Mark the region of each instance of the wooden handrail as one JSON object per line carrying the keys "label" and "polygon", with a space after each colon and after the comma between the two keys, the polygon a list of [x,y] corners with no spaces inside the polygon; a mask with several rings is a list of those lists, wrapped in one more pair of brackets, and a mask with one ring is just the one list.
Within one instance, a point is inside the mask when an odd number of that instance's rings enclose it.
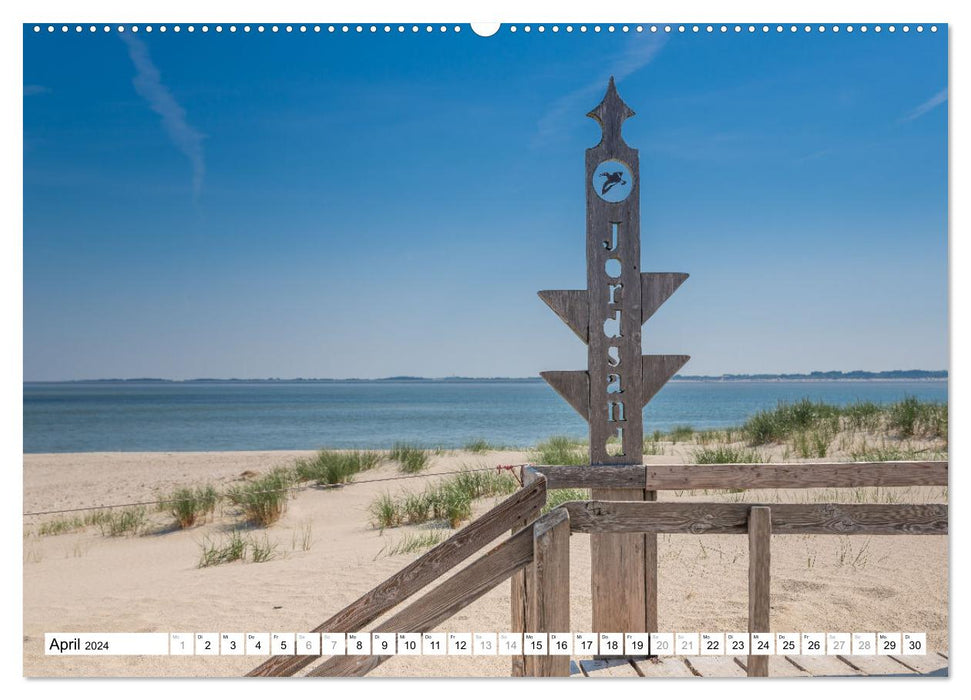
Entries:
{"label": "wooden handrail", "polygon": [[[407,607],[375,628],[374,632],[389,632],[393,633],[424,632],[430,630],[491,590],[518,571],[532,562],[534,555],[534,527],[543,522],[542,518],[532,525],[520,531]],[[307,675],[312,676],[362,676],[392,657],[379,655],[364,656],[358,655],[332,656]]]}
{"label": "wooden handrail", "polygon": [[749,511],[753,506],[768,505],[772,510],[772,534],[885,535],[946,535],[948,531],[948,507],[941,504],[779,504],[699,503],[585,501],[567,503],[562,505],[570,514],[571,531],[583,533],[666,533],[691,534],[744,534],[748,532]]}
{"label": "wooden handrail", "polygon": [[668,490],[802,488],[833,488],[879,486],[948,486],[948,461],[861,462],[736,464],[662,464],[599,466],[567,466],[533,465],[533,470],[546,476],[548,489],[577,488],[641,488],[658,491]]}
{"label": "wooden handrail", "polygon": [[[312,632],[356,632],[429,584],[518,524],[538,516],[546,500],[546,479],[539,477],[520,489],[454,535],[441,543],[312,630]],[[316,660],[319,656],[274,656],[245,675],[249,676],[290,676]]]}

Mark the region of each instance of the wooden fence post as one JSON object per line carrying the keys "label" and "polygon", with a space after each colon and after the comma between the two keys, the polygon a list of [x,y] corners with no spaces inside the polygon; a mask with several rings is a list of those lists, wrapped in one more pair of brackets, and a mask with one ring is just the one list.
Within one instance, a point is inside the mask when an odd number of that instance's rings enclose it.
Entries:
{"label": "wooden fence post", "polygon": [[[529,604],[533,596],[532,590],[534,584],[526,569],[515,572],[511,577],[510,590],[510,608],[511,618],[510,631],[522,633],[526,631]],[[511,676],[516,677],[527,675],[526,668],[526,657],[522,654],[511,656]],[[526,466],[522,469],[521,478],[524,489],[533,485],[539,478],[546,482],[546,477]],[[521,521],[511,533],[514,534],[531,523],[541,513],[539,509]]]}
{"label": "wooden fence post", "polygon": [[[527,569],[527,576],[533,578],[532,599],[528,602],[526,631],[569,633],[570,629],[570,566],[569,557],[570,529],[568,512],[564,509],[556,509],[536,521],[533,530],[533,562]],[[568,677],[570,673],[570,655],[552,655],[552,649],[548,649],[549,655],[526,656],[526,674],[531,676],[550,677]]]}
{"label": "wooden fence post", "polygon": [[[770,553],[771,531],[771,509],[766,506],[753,506],[750,510],[748,521],[749,553],[749,632],[770,632]],[[747,672],[748,677],[767,677],[769,656],[755,655],[750,653],[748,657]]]}

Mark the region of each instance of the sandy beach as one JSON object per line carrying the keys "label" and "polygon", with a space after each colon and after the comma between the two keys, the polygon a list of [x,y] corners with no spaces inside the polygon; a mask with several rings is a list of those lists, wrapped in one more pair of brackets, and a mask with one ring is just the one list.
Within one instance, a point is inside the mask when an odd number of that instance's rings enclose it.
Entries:
{"label": "sandy beach", "polygon": [[[386,481],[401,474],[392,461],[359,475],[355,484],[333,489],[306,488],[294,494],[282,519],[265,530],[266,539],[276,546],[274,558],[262,563],[236,562],[199,569],[203,541],[226,535],[238,522],[220,506],[209,522],[184,530],[174,528],[169,514],[151,512],[153,526],[146,535],[108,538],[95,527],[60,535],[38,535],[38,525],[56,515],[24,518],[24,675],[33,676],[240,676],[261,661],[255,657],[46,657],[42,646],[45,631],[159,632],[288,632],[309,630],[422,553],[391,555],[387,553],[410,533],[428,530],[429,525],[377,530],[370,522],[369,506],[380,494],[420,491],[444,472],[527,462],[528,452],[448,452],[433,455],[429,469],[417,478]],[[929,651],[947,653],[948,602],[947,537],[777,536],[772,543],[772,628],[777,631],[926,631]],[[246,474],[291,465],[309,452],[216,452],[208,453],[122,453],[34,454],[24,455],[24,511],[31,512],[150,501],[176,486],[208,483],[222,489],[241,482]],[[668,535],[659,538],[659,612],[662,631],[745,631],[747,616],[747,550],[745,537]],[[378,676],[506,676],[510,670],[507,657],[434,658],[396,656],[372,673]],[[509,625],[509,585],[503,584],[442,625],[440,631],[506,631]],[[661,500],[792,502],[860,501],[860,491],[832,490],[752,491],[742,494],[664,493]],[[589,537],[575,534],[571,541],[572,631],[590,630]],[[939,487],[868,489],[866,502],[946,502],[946,489]],[[667,463],[688,459],[675,445],[668,454],[645,457],[646,462]],[[485,512],[497,499],[476,501],[476,513]]]}

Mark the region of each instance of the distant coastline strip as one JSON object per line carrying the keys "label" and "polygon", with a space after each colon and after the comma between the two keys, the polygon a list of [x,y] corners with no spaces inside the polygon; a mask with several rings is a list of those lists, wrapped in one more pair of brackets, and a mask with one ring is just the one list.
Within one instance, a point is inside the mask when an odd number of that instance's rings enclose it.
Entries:
{"label": "distant coastline strip", "polygon": [[[414,382],[530,382],[543,383],[542,377],[475,377],[467,376],[429,377],[403,375],[379,378],[221,378],[168,379],[151,377],[54,380],[24,380],[25,384],[147,383],[167,384],[172,383],[190,384],[221,383],[327,383]],[[847,371],[813,371],[809,373],[690,375],[675,374],[671,381],[807,381],[912,380],[946,380],[949,376],[948,370],[895,370],[874,372],[859,370]]]}

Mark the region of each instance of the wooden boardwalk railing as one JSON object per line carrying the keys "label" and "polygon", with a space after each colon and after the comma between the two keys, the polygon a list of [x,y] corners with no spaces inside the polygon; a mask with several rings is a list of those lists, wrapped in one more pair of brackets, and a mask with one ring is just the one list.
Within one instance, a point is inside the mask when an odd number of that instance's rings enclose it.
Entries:
{"label": "wooden boardwalk railing", "polygon": [[[311,631],[316,632],[356,632],[399,605],[509,530],[511,537],[379,625],[374,632],[427,632],[511,577],[512,631],[570,632],[569,589],[569,538],[571,533],[642,533],[749,534],[749,631],[769,631],[770,534],[810,534],[933,535],[948,534],[947,505],[674,503],[635,501],[589,501],[568,503],[540,517],[549,488],[642,488],[655,491],[672,490],[947,485],[948,462],[924,462],[697,465],[634,465],[595,467],[532,466],[523,468],[523,488]],[[358,676],[374,669],[389,656],[331,656],[307,675],[314,676]],[[569,656],[514,656],[513,675],[569,676]],[[321,658],[316,656],[274,656],[247,674],[251,676],[290,676]],[[749,676],[767,676],[768,657],[750,655],[747,670]]]}
{"label": "wooden boardwalk railing", "polygon": [[947,534],[948,518],[947,506],[939,504],[771,504],[586,501],[565,503],[563,507],[569,511],[572,531],[586,533],[729,534],[747,534],[750,511],[754,505],[764,505],[772,509],[772,534],[873,535],[924,535]]}
{"label": "wooden boardwalk railing", "polygon": [[[312,630],[312,632],[356,632],[401,603],[511,529],[536,518],[546,501],[546,478],[535,478],[532,482],[509,497],[451,537],[438,545]],[[289,676],[318,660],[318,656],[273,656],[246,675],[251,676]]]}
{"label": "wooden boardwalk railing", "polygon": [[913,486],[946,486],[948,482],[948,461],[925,461],[919,462],[786,463],[754,464],[705,464],[590,466],[533,466],[526,468],[546,476],[548,489],[579,488],[643,488],[657,491],[684,490],[822,488]]}
{"label": "wooden boardwalk railing", "polygon": [[[610,533],[747,534],[749,547],[749,632],[770,632],[770,535],[801,534],[846,535],[946,535],[948,531],[948,511],[946,505],[936,504],[770,504],[680,503],[584,501],[566,503],[560,507],[568,512],[571,531],[582,533]],[[768,656],[750,655],[746,666],[748,676],[768,676]]]}

